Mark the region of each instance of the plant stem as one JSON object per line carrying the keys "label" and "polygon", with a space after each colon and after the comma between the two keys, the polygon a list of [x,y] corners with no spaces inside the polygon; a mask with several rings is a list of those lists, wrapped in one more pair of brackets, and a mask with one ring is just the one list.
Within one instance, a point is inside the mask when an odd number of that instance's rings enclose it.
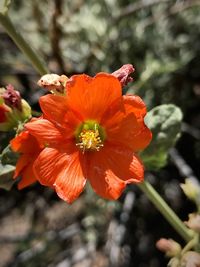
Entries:
{"label": "plant stem", "polygon": [[15,27],[10,19],[7,14],[0,13],[0,22],[4,28],[7,33],[15,43],[18,47],[25,55],[30,61],[37,72],[41,75],[48,73],[48,70],[44,64],[40,59],[38,56],[29,45],[21,35],[15,28]]}
{"label": "plant stem", "polygon": [[194,247],[198,245],[198,234],[197,234],[193,237],[194,238],[190,240],[186,245],[181,252],[182,256],[183,255],[188,251],[192,249]]}
{"label": "plant stem", "polygon": [[151,201],[161,213],[165,218],[171,225],[182,237],[186,242],[189,242],[194,236],[194,234],[192,230],[188,229],[175,213],[168,205],[164,200],[151,185],[149,182],[145,181],[143,183],[139,184],[138,185],[140,189],[144,192]]}

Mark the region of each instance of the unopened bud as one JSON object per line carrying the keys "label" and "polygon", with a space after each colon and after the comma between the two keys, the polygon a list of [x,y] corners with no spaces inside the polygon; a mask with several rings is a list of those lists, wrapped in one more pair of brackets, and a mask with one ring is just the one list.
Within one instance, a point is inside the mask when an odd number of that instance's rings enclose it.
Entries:
{"label": "unopened bud", "polygon": [[183,256],[181,260],[181,267],[200,267],[200,254],[196,252],[192,251],[187,251],[189,252],[186,252]]}
{"label": "unopened bud", "polygon": [[38,83],[39,86],[44,88],[50,91],[55,94],[63,94],[65,93],[65,89],[66,83],[68,79],[68,77],[64,75],[58,76],[60,75],[54,74],[47,74],[43,76],[42,76]]}
{"label": "unopened bud", "polygon": [[189,213],[189,220],[186,222],[185,223],[189,228],[199,233],[200,233],[200,215],[195,213],[191,213],[190,215]]}
{"label": "unopened bud", "polygon": [[15,90],[13,86],[9,84],[10,85],[6,86],[6,90],[2,93],[2,96],[4,100],[5,104],[12,108],[17,108],[15,109],[21,110],[22,106],[21,108],[21,97],[19,92]]}
{"label": "unopened bud", "polygon": [[133,79],[134,78],[130,77],[130,73],[131,75],[135,70],[131,64],[126,64],[121,67],[121,68],[111,74],[114,76],[119,80],[122,86],[123,87],[127,85],[128,83],[133,81]]}
{"label": "unopened bud", "polygon": [[180,262],[179,258],[175,257],[171,258],[171,259],[168,264],[167,267],[180,267]]}
{"label": "unopened bud", "polygon": [[20,93],[19,92],[14,90],[13,86],[10,85],[5,88],[0,88],[0,131],[9,131],[13,129],[19,125],[19,123],[23,122],[31,117],[31,108],[27,102],[25,100],[21,99]]}
{"label": "unopened bud", "polygon": [[8,106],[3,103],[0,103],[0,131],[6,131],[10,129],[9,116],[8,116],[11,111],[11,110]]}
{"label": "unopened bud", "polygon": [[180,185],[185,195],[191,200],[197,203],[199,203],[200,201],[200,185],[196,180],[188,178],[188,179],[185,180],[185,183]]}
{"label": "unopened bud", "polygon": [[181,253],[181,248],[180,244],[176,242],[172,239],[168,239],[162,238],[161,239],[157,241],[156,246],[157,248],[163,252],[165,252],[166,256],[168,257],[172,257],[176,256]]}

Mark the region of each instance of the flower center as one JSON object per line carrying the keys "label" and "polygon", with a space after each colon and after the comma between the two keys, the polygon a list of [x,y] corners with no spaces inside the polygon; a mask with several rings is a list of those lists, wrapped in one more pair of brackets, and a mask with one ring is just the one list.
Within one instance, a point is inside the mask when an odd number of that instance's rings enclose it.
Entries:
{"label": "flower center", "polygon": [[103,148],[103,143],[105,139],[105,131],[97,122],[89,120],[81,124],[76,131],[75,135],[76,137],[77,142],[76,144],[84,154],[85,151],[99,151],[102,146]]}

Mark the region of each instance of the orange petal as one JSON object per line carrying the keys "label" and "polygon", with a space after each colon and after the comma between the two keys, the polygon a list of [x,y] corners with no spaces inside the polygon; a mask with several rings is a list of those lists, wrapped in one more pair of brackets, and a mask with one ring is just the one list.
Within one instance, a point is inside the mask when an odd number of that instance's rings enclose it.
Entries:
{"label": "orange petal", "polygon": [[63,96],[51,95],[47,95],[40,98],[40,105],[43,112],[43,116],[47,119],[54,123],[57,126],[63,128],[63,130],[67,131],[71,131],[73,135],[73,133],[77,125],[81,123],[83,119],[81,115],[77,112],[74,112],[68,108],[67,99],[67,97]]}
{"label": "orange petal", "polygon": [[14,177],[14,179],[18,176],[19,176],[21,171],[30,163],[32,159],[32,155],[24,154],[22,155],[21,155],[17,162],[15,171],[13,179]]}
{"label": "orange petal", "polygon": [[66,201],[70,203],[77,198],[82,191],[84,187],[86,180],[84,177],[81,166],[79,160],[79,151],[69,151],[68,150],[69,154],[65,153],[61,153],[55,149],[49,148],[45,148],[40,154],[36,161],[34,165],[34,170],[38,180],[42,184],[48,186],[54,187],[59,197]]}
{"label": "orange petal", "polygon": [[22,178],[18,184],[18,189],[20,190],[36,182],[37,180],[35,174],[34,176],[33,167],[33,162],[35,161],[32,162],[25,167],[22,172]]}
{"label": "orange petal", "polygon": [[83,170],[85,169],[85,166],[82,166],[82,165],[84,161],[80,161],[80,157],[84,156],[79,154],[79,152],[75,152],[69,156],[69,160],[68,160],[67,164],[63,165],[63,167],[60,171],[59,175],[55,181],[54,186],[57,193],[59,197],[69,203],[72,203],[80,194],[83,190],[86,182],[85,174]]}
{"label": "orange petal", "polygon": [[76,110],[82,115],[84,120],[91,119],[99,121],[104,113],[112,103],[118,99],[121,99],[121,85],[117,78],[109,74],[104,73],[100,73],[93,78],[86,75],[85,74],[72,76],[67,83],[68,103],[72,110]]}
{"label": "orange petal", "polygon": [[62,146],[62,145],[64,142],[64,137],[54,124],[49,121],[45,119],[41,119],[31,122],[25,124],[25,128],[34,136],[38,139],[37,140],[45,146],[57,147]]}
{"label": "orange petal", "polygon": [[104,116],[102,120],[101,125],[105,128],[108,142],[126,146],[130,148],[136,152],[143,149],[150,143],[152,136],[151,131],[145,126],[143,117],[144,117],[146,113],[146,108],[144,102],[137,96],[123,96],[123,105],[119,106],[117,103],[111,106],[107,111]]}
{"label": "orange petal", "polygon": [[67,100],[65,96],[61,96],[49,94],[41,97],[40,98],[39,103],[45,118],[46,118],[51,121],[61,125],[63,123],[64,115],[67,111]]}
{"label": "orange petal", "polygon": [[131,113],[133,112],[137,118],[143,117],[145,116],[147,112],[146,110],[146,106],[142,99],[138,96],[134,95],[126,95],[124,96],[123,97],[123,102],[125,106],[126,112],[127,113]]}
{"label": "orange petal", "polygon": [[138,157],[129,149],[125,147],[115,146],[109,146],[106,142],[104,147],[98,152],[92,153],[90,156],[90,166],[89,171],[88,178],[92,186],[96,193],[105,198],[110,199],[117,199],[121,194],[125,187],[129,183],[137,183],[142,181],[144,176],[144,169],[142,164]]}
{"label": "orange petal", "polygon": [[[64,154],[53,148],[45,148],[39,155],[34,164],[34,172],[39,182],[43,185],[50,186],[52,187],[59,173],[62,166],[62,160],[65,160]],[[66,160],[65,165],[67,162]]]}
{"label": "orange petal", "polygon": [[16,152],[27,153],[31,153],[31,152],[35,153],[37,151],[41,150],[41,148],[39,144],[35,138],[34,136],[30,135],[31,134],[27,131],[24,131],[22,132],[10,141],[11,148]]}

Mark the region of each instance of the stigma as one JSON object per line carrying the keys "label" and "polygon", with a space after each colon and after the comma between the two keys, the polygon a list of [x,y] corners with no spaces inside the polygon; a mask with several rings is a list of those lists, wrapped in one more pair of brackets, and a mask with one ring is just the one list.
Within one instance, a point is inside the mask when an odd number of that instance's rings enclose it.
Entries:
{"label": "stigma", "polygon": [[83,153],[86,151],[99,151],[103,146],[103,142],[100,135],[97,124],[95,124],[94,127],[94,129],[82,129],[78,137],[79,141],[76,145],[81,149]]}

